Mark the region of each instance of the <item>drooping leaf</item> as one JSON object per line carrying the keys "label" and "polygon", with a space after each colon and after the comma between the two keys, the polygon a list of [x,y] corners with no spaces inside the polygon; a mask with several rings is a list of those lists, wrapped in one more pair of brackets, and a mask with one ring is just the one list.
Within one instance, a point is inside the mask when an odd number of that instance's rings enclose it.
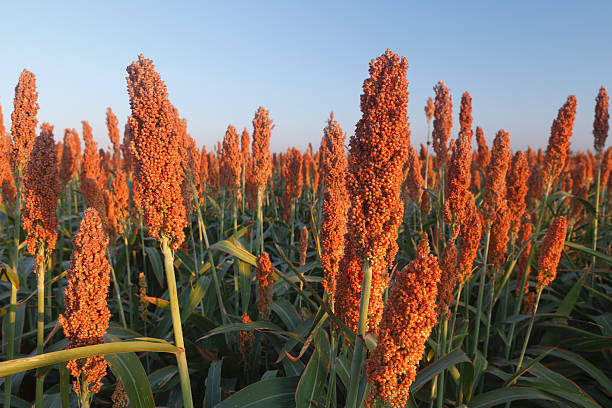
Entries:
{"label": "drooping leaf", "polygon": [[295,408],[295,399],[294,395],[298,383],[299,377],[296,376],[292,377],[284,377],[262,380],[246,387],[227,398],[214,407],[218,408]]}

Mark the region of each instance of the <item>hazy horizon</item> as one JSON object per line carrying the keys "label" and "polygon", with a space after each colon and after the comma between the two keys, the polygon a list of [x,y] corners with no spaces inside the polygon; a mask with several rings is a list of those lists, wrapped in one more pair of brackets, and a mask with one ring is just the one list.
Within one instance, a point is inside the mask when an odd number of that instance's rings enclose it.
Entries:
{"label": "hazy horizon", "polygon": [[474,126],[482,126],[489,144],[500,127],[510,132],[512,149],[545,147],[553,118],[570,93],[577,96],[578,102],[572,149],[591,149],[594,100],[600,86],[612,86],[612,53],[606,51],[612,38],[612,6],[606,2],[575,3],[546,1],[535,4],[520,2],[509,4],[474,3],[468,7],[462,4],[410,5],[392,2],[354,4],[349,2],[296,4],[286,2],[214,4],[191,3],[177,8],[162,2],[110,2],[90,5],[41,3],[25,9],[13,3],[1,5],[0,32],[5,40],[0,75],[0,97],[5,127],[9,130],[15,84],[24,67],[36,75],[40,109],[37,121],[54,124],[56,141],[62,139],[64,128],[76,128],[81,135],[81,119],[92,124],[95,139],[102,148],[109,145],[105,122],[105,108],[110,106],[119,118],[121,134],[129,109],[124,70],[140,53],[153,60],[167,86],[171,100],[188,122],[188,130],[199,146],[205,145],[210,150],[223,136],[228,123],[252,131],[251,121],[258,105],[268,108],[275,125],[271,142],[272,151],[283,151],[293,145],[303,150],[310,141],[317,150],[330,110],[349,136],[361,115],[358,102],[363,81],[368,75],[368,63],[389,48],[408,59],[410,135],[415,146],[425,141],[426,123],[423,108],[437,81],[444,80],[453,94],[453,139],[457,134],[460,95],[467,90],[473,97]]}

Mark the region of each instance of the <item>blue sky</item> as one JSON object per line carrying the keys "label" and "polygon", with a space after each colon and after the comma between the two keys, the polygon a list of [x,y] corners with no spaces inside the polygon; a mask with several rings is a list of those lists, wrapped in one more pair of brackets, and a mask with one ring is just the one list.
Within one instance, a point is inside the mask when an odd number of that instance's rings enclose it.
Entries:
{"label": "blue sky", "polygon": [[453,94],[457,122],[459,98],[466,89],[473,95],[474,123],[482,126],[489,142],[500,127],[510,131],[513,149],[545,146],[552,120],[569,93],[578,97],[578,111],[572,147],[582,149],[591,147],[594,100],[600,84],[612,89],[612,3],[608,1],[466,2],[429,2],[385,1],[351,2],[244,1],[220,2],[105,1],[90,5],[80,2],[20,2],[0,0],[0,34],[2,41],[0,65],[0,100],[7,129],[10,125],[13,93],[20,71],[25,67],[36,74],[39,93],[39,121],[54,123],[58,140],[66,127],[79,127],[84,118],[93,125],[95,139],[103,146],[108,145],[104,120],[106,107],[111,106],[119,118],[122,131],[129,109],[124,69],[141,53],[154,61],[169,89],[170,99],[188,121],[189,130],[199,145],[206,144],[209,149],[222,138],[228,123],[240,129],[245,126],[251,131],[252,115],[260,104],[269,109],[276,126],[272,134],[272,150],[279,151],[293,145],[303,149],[310,141],[317,148],[330,110],[350,136],[360,115],[359,104],[362,83],[368,74],[368,62],[389,48],[408,59],[409,109],[413,144],[424,142],[426,126],[423,107],[436,82],[444,79]]}

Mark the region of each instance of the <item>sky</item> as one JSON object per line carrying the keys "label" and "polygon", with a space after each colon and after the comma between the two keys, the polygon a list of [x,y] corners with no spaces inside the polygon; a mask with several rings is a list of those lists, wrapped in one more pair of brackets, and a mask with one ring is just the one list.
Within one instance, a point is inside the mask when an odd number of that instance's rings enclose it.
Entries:
{"label": "sky", "polygon": [[[410,99],[408,109],[413,145],[426,141],[426,121],[423,108],[436,83],[442,79],[452,91],[456,125],[461,94],[467,90],[473,98],[474,125],[482,126],[489,144],[500,127],[510,132],[512,149],[545,147],[553,118],[570,93],[577,96],[578,106],[572,149],[592,149],[592,128],[595,97],[600,86],[612,87],[612,1],[413,2],[405,1],[223,1],[219,2],[121,1],[88,2],[40,1],[19,2],[0,0],[0,104],[9,130],[14,88],[24,67],[36,74],[40,109],[37,119],[54,124],[56,141],[62,137],[64,128],[76,128],[81,132],[80,120],[89,120],[99,145],[109,146],[104,113],[109,105],[119,117],[121,132],[130,110],[124,70],[140,53],[153,60],[168,89],[171,101],[188,121],[188,130],[198,144],[211,149],[223,136],[228,124],[252,131],[252,118],[259,105],[267,108],[275,124],[271,142],[272,151],[283,151],[292,145],[302,149],[310,142],[317,150],[330,110],[350,137],[360,116],[359,99],[371,59],[381,56],[387,48],[407,58]],[[459,131],[455,124],[452,137]]]}

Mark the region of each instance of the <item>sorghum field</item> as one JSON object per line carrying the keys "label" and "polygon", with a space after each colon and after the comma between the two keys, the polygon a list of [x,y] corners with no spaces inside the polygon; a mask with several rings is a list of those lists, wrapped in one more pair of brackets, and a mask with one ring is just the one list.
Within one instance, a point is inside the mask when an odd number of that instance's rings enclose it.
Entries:
{"label": "sorghum field", "polygon": [[[17,81],[11,115],[0,119],[2,200],[0,222],[2,353],[0,388],[4,407],[219,407],[587,407],[612,407],[612,224],[612,149],[605,149],[609,126],[609,98],[603,85],[585,104],[593,105],[593,126],[591,151],[575,151],[570,148],[578,100],[572,94],[560,102],[548,134],[541,137],[542,149],[512,150],[512,136],[503,129],[485,139],[482,129],[473,124],[471,94],[453,95],[443,81],[436,84],[424,110],[429,128],[426,146],[410,144],[408,60],[389,50],[371,62],[361,97],[362,116],[354,129],[342,129],[331,113],[318,146],[271,153],[270,140],[274,135],[273,115],[262,106],[253,114],[252,129],[240,130],[231,125],[212,151],[197,147],[152,61],[141,56],[126,68],[131,112],[122,136],[111,107],[105,114],[111,150],[99,149],[86,120],[79,129],[60,130],[38,120],[36,76],[25,69]],[[459,123],[452,124],[453,109],[459,112]]]}

